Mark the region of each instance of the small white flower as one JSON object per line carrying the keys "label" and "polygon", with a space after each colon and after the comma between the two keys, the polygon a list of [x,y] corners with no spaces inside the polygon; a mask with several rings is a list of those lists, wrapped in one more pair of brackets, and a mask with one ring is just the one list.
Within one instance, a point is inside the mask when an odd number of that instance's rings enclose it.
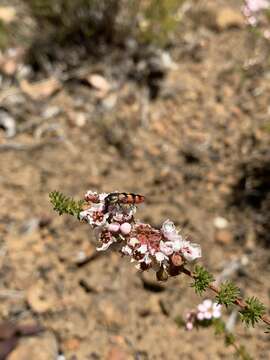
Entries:
{"label": "small white flower", "polygon": [[212,310],[212,314],[214,318],[220,318],[221,316],[221,310],[222,306],[220,304],[214,303],[213,302]]}
{"label": "small white flower", "polygon": [[204,312],[198,312],[197,315],[196,314],[198,320],[201,321],[204,319]]}
{"label": "small white flower", "polygon": [[143,254],[147,253],[148,249],[146,244],[144,244],[140,246],[137,250],[139,252],[142,254]]}
{"label": "small white flower", "polygon": [[131,256],[133,251],[132,248],[131,249],[128,245],[124,245],[126,246],[123,246],[121,250],[123,254]]}
{"label": "small white flower", "polygon": [[221,311],[219,310],[214,310],[212,314],[213,318],[220,318],[221,316]]}
{"label": "small white flower", "polygon": [[209,311],[208,311],[204,313],[204,318],[208,320],[210,320],[212,317],[212,313]]}
{"label": "small white flower", "polygon": [[166,220],[163,224],[161,230],[163,234],[166,239],[173,242],[174,244],[175,250],[173,251],[179,251],[180,249],[180,244],[182,243],[183,239],[181,235],[178,232],[173,222],[169,220]]}
{"label": "small white flower", "polygon": [[89,211],[89,209],[86,209],[88,210],[81,211],[79,215],[80,219],[80,220],[84,220],[88,221]]}
{"label": "small white flower", "polygon": [[205,304],[202,303],[198,305],[197,308],[199,312],[204,312],[208,309],[203,305]]}
{"label": "small white flower", "polygon": [[165,236],[170,233],[175,233],[176,231],[174,223],[168,219],[163,223],[161,230],[164,235]]}
{"label": "small white flower", "polygon": [[199,244],[191,243],[188,241],[183,241],[181,251],[184,257],[187,261],[193,261],[196,259],[201,257],[201,248]]}
{"label": "small white flower", "polygon": [[142,263],[143,262],[148,265],[148,263],[149,265],[152,261],[148,253],[146,253],[144,257],[144,258],[139,261],[140,262]]}
{"label": "small white flower", "polygon": [[93,204],[91,207],[81,212],[80,213],[80,219],[83,220],[87,221],[90,225],[94,225],[99,226],[105,225],[106,222],[109,216],[109,214],[105,214],[102,212],[103,208],[103,205],[101,204]]}
{"label": "small white flower", "polygon": [[108,241],[110,242],[104,243],[103,243],[101,247],[96,248],[97,251],[103,251],[107,250],[110,246],[110,245],[116,241],[113,237],[112,240]]}
{"label": "small white flower", "polygon": [[159,245],[160,249],[161,252],[168,256],[169,256],[174,252],[173,247],[173,242],[165,242],[161,240]]}
{"label": "small white flower", "polygon": [[160,263],[164,262],[163,261],[168,259],[168,258],[164,253],[160,252],[156,252],[155,255],[156,260]]}
{"label": "small white flower", "polygon": [[101,193],[100,192],[99,197],[100,202],[104,202],[105,198],[110,194],[106,193]]}
{"label": "small white flower", "polygon": [[181,236],[177,234],[174,238],[172,246],[174,252],[176,252],[180,251],[183,245],[183,240]]}
{"label": "small white flower", "polygon": [[98,193],[96,192],[94,192],[90,190],[88,190],[85,194],[85,198],[94,197],[98,196]]}
{"label": "small white flower", "polygon": [[211,308],[213,304],[212,300],[208,299],[206,299],[203,301],[203,305],[207,310]]}
{"label": "small white flower", "polygon": [[139,240],[137,238],[133,237],[128,241],[128,244],[133,247],[137,245],[138,243],[139,245]]}
{"label": "small white flower", "polygon": [[219,310],[220,311],[222,307],[222,305],[217,303],[213,303],[213,310],[216,311],[214,310]]}

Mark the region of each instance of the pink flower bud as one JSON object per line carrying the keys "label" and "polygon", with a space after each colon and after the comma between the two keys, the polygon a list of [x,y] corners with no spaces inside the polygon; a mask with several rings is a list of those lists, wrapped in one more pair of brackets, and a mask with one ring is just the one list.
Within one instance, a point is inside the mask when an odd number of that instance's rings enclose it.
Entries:
{"label": "pink flower bud", "polygon": [[125,235],[129,234],[131,230],[131,226],[130,224],[126,222],[126,223],[121,224],[120,229],[123,235]]}
{"label": "pink flower bud", "polygon": [[118,232],[120,228],[120,224],[116,223],[112,223],[108,225],[108,231],[113,232]]}
{"label": "pink flower bud", "polygon": [[171,258],[172,262],[175,266],[181,266],[184,262],[182,257],[180,256],[182,255],[177,254],[173,254]]}
{"label": "pink flower bud", "polygon": [[188,330],[192,330],[193,329],[193,325],[192,322],[187,322],[186,325],[186,329]]}
{"label": "pink flower bud", "polygon": [[204,313],[200,312],[198,312],[197,314],[197,318],[200,322],[201,321],[204,319]]}
{"label": "pink flower bud", "polygon": [[97,193],[96,192],[88,191],[85,195],[85,200],[88,202],[98,203],[99,202],[99,198]]}

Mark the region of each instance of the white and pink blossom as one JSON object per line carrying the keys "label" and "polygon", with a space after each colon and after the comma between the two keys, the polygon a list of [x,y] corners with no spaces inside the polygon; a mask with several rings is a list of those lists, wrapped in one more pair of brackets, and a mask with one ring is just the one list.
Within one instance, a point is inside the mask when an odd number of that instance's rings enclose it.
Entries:
{"label": "white and pink blossom", "polygon": [[199,244],[193,243],[190,242],[185,240],[186,241],[183,241],[181,249],[181,253],[182,253],[184,258],[188,261],[193,261],[201,257],[201,248]]}
{"label": "white and pink blossom", "polygon": [[105,251],[113,244],[118,244],[121,253],[126,256],[129,256],[132,262],[136,262],[136,267],[142,270],[146,270],[150,268],[154,269],[157,273],[164,272],[169,275],[174,276],[181,272],[181,266],[186,262],[193,261],[201,256],[201,250],[200,246],[184,239],[172,221],[167,220],[162,224],[161,229],[155,229],[150,225],[136,221],[134,217],[137,207],[133,204],[124,204],[119,201],[114,201],[110,203],[107,198],[110,194],[105,193],[99,194],[95,192],[88,191],[85,196],[85,200],[89,204],[88,208],[80,213],[80,218],[90,224],[93,228],[97,230],[97,235],[100,245],[97,249],[99,251]]}
{"label": "white and pink blossom", "polygon": [[221,305],[209,299],[205,299],[204,301],[197,306],[196,310],[192,310],[187,313],[186,318],[185,324],[186,330],[191,330],[194,326],[198,327],[200,325],[210,325],[214,319],[218,319],[222,316],[221,309]]}

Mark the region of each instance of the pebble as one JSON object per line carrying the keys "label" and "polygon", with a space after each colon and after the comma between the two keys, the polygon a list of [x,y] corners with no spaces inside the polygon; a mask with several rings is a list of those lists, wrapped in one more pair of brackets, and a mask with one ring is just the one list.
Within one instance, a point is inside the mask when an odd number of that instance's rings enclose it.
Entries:
{"label": "pebble", "polygon": [[48,293],[43,287],[41,284],[37,283],[29,288],[27,295],[27,301],[29,305],[34,312],[39,313],[41,314],[53,309],[54,307],[54,302],[52,298]]}
{"label": "pebble", "polygon": [[112,328],[120,328],[125,325],[127,319],[126,319],[125,315],[121,312],[119,308],[117,308],[114,304],[109,301],[105,300],[104,300],[99,303],[99,310],[101,317],[101,321],[104,325],[109,327]]}
{"label": "pebble", "polygon": [[214,222],[214,227],[217,229],[223,229],[227,228],[229,223],[228,224],[228,220],[223,217],[218,216],[214,219],[213,224]]}
{"label": "pebble", "polygon": [[216,25],[219,30],[223,30],[234,27],[240,28],[245,26],[245,20],[241,12],[229,7],[225,7],[223,8],[217,12],[216,19]]}
{"label": "pebble", "polygon": [[134,358],[123,349],[119,347],[113,346],[114,347],[110,348],[106,356],[105,357],[106,360],[131,360]]}
{"label": "pebble", "polygon": [[228,245],[232,243],[234,238],[232,232],[227,229],[220,229],[222,230],[217,230],[215,234],[215,240],[220,243],[224,245]]}
{"label": "pebble", "polygon": [[10,354],[7,358],[7,360],[30,360],[34,359],[39,360],[53,360],[57,359],[58,353],[58,346],[55,338],[52,333],[47,332],[42,335],[35,337],[25,338],[21,339],[18,345]]}

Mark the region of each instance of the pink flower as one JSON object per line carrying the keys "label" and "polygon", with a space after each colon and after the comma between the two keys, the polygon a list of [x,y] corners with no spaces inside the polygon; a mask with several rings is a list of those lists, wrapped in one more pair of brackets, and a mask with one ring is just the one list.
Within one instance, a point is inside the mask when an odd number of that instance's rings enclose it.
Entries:
{"label": "pink flower", "polygon": [[168,259],[168,258],[164,253],[160,252],[156,252],[155,255],[156,260],[160,263],[165,262],[163,261]]}
{"label": "pink flower", "polygon": [[246,7],[252,12],[257,12],[268,9],[270,6],[270,4],[268,0],[246,0]]}
{"label": "pink flower", "polygon": [[197,314],[197,318],[200,322],[201,321],[204,319],[204,313],[202,312],[198,312]]}
{"label": "pink flower", "polygon": [[160,245],[160,251],[163,253],[168,256],[173,254],[174,251],[173,246],[173,242],[165,242],[161,240]]}
{"label": "pink flower", "polygon": [[117,241],[117,240],[113,235],[112,237],[112,233],[107,230],[102,230],[99,235],[99,239],[102,244],[101,247],[97,248],[97,251],[104,251],[108,249],[110,245]]}
{"label": "pink flower", "polygon": [[139,240],[137,238],[133,237],[128,240],[128,244],[133,247],[134,247],[139,244],[140,244]]}
{"label": "pink flower", "polygon": [[186,329],[189,331],[193,329],[193,323],[191,322],[187,322],[186,325]]}
{"label": "pink flower", "polygon": [[212,308],[212,312],[213,318],[220,318],[221,316],[221,310],[222,306],[220,304],[214,303]]}
{"label": "pink flower", "polygon": [[131,256],[132,254],[132,250],[133,252],[132,248],[127,245],[126,245],[124,246],[123,246],[121,250],[124,255],[126,255]]}
{"label": "pink flower", "polygon": [[90,225],[97,226],[101,226],[105,225],[108,218],[109,214],[104,214],[103,211],[103,205],[101,204],[93,204],[91,207],[81,212],[80,213],[80,219],[83,220],[87,221]]}
{"label": "pink flower", "polygon": [[207,310],[206,306],[202,303],[198,305],[197,308],[199,312],[205,312]]}
{"label": "pink flower", "polygon": [[146,254],[148,250],[147,245],[145,244],[142,245],[136,250],[142,254]]}
{"label": "pink flower", "polygon": [[205,319],[210,320],[212,317],[212,313],[209,311],[205,312],[204,315]]}
{"label": "pink flower", "polygon": [[88,190],[84,197],[85,199],[85,201],[89,202],[98,203],[99,201],[99,196],[97,192],[89,191]]}
{"label": "pink flower", "polygon": [[189,261],[193,261],[196,259],[201,257],[201,248],[199,244],[191,243],[188,241],[183,241],[182,245],[181,252],[186,260]]}
{"label": "pink flower", "polygon": [[166,239],[173,242],[178,242],[178,243],[182,241],[182,237],[179,235],[177,230],[173,222],[169,220],[166,220],[163,224],[161,230],[161,231]]}
{"label": "pink flower", "polygon": [[116,223],[112,223],[108,225],[108,230],[111,232],[118,232],[120,228],[120,224]]}
{"label": "pink flower", "polygon": [[203,302],[203,307],[204,305],[205,309],[210,309],[213,305],[213,304],[212,300],[209,299],[205,299]]}
{"label": "pink flower", "polygon": [[124,236],[125,235],[126,235],[130,233],[131,231],[131,224],[126,222],[122,224],[121,223],[120,230]]}
{"label": "pink flower", "polygon": [[201,250],[199,245],[184,240],[172,221],[166,220],[160,229],[156,229],[149,225],[135,221],[134,216],[136,209],[135,204],[122,203],[120,198],[106,200],[109,194],[105,193],[99,194],[95,192],[88,191],[85,196],[86,201],[90,202],[90,207],[80,213],[80,218],[86,221],[98,232],[97,237],[101,244],[97,251],[107,250],[112,243],[117,243],[121,253],[130,257],[131,261],[137,263],[137,267],[144,271],[150,268],[157,272],[158,279],[159,277],[158,273],[162,272],[168,276],[175,276],[181,272],[181,266],[187,261],[192,261],[201,256]]}

